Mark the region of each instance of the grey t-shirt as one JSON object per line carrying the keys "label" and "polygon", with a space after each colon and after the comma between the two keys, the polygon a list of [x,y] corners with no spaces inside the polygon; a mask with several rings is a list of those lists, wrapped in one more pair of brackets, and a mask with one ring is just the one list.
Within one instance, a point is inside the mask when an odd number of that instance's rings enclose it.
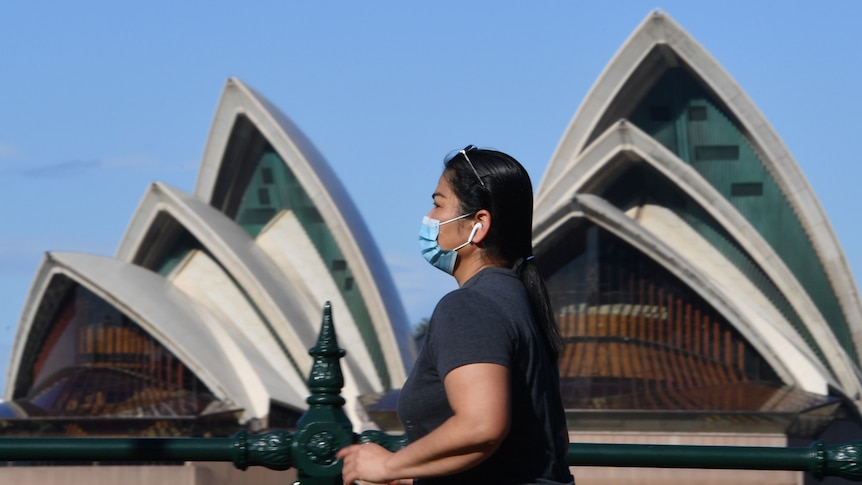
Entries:
{"label": "grey t-shirt", "polygon": [[453,368],[472,363],[493,363],[509,367],[511,377],[511,420],[509,433],[500,447],[492,456],[472,469],[455,475],[421,480],[416,484],[533,484],[573,483],[565,460],[568,444],[564,413],[559,392],[559,373],[557,365],[551,359],[531,311],[525,288],[516,274],[509,269],[487,268],[475,275],[460,288],[443,297],[433,312],[424,342],[412,371],[400,394],[397,411],[409,441],[415,441],[438,427],[453,414],[446,396],[443,379]]}

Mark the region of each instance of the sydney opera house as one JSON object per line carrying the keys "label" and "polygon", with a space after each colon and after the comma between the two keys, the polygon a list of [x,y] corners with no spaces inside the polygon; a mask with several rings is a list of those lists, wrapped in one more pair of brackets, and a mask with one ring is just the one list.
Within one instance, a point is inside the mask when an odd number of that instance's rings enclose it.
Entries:
{"label": "sydney opera house", "polygon": [[[566,342],[560,365],[571,441],[716,444],[778,446],[825,436],[837,427],[860,425],[862,304],[843,252],[823,210],[791,154],[747,95],[701,45],[664,13],[652,13],[641,23],[602,72],[568,126],[536,191],[533,244]],[[414,341],[396,288],[367,229],[336,175],[295,125],[249,86],[230,78],[218,104],[193,195],[157,182],[148,187],[113,258],[61,252],[46,254],[22,310],[0,410],[0,427],[5,435],[176,435],[199,436],[226,435],[238,429],[290,428],[305,408],[310,357],[324,302],[331,300],[344,358],[346,410],[357,428],[377,426],[394,432],[391,405],[415,354]],[[638,473],[642,483],[692,483],[685,471],[585,470],[574,470],[580,484],[595,476],[614,483]],[[796,472],[765,472],[771,483],[800,483]],[[731,472],[701,472],[702,483],[726,483]],[[765,475],[749,472],[731,476],[738,483],[765,483]]]}

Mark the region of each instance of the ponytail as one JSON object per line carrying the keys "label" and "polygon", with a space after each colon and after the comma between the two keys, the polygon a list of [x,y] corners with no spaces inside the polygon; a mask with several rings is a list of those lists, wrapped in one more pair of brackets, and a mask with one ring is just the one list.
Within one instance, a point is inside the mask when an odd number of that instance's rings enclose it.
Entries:
{"label": "ponytail", "polygon": [[539,273],[533,255],[523,259],[519,259],[513,267],[526,289],[535,320],[544,339],[546,347],[553,361],[557,363],[562,346],[562,337],[554,315],[543,279]]}

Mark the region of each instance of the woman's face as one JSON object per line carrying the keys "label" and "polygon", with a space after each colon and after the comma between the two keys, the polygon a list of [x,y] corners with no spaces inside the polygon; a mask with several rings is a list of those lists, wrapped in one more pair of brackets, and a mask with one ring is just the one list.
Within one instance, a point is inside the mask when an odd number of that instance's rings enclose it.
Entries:
{"label": "woman's face", "polygon": [[[455,195],[447,176],[449,172],[444,172],[439,179],[436,189],[432,195],[433,201],[433,207],[427,215],[431,218],[444,222],[462,215],[459,200]],[[438,243],[442,249],[452,249],[462,244],[469,236],[471,224],[469,224],[470,218],[466,218],[441,225],[439,229]]]}

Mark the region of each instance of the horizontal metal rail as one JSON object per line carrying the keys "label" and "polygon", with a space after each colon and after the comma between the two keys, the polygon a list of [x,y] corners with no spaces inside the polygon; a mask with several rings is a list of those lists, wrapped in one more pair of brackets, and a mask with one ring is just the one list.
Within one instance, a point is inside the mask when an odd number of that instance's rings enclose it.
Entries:
{"label": "horizontal metal rail", "polygon": [[828,476],[838,476],[855,481],[862,481],[862,440],[833,445],[816,441],[808,447],[770,447],[671,445],[572,443],[568,446],[567,462],[570,466],[656,467],[665,468],[730,469],[751,470],[784,470],[809,472],[818,479]]}
{"label": "horizontal metal rail", "polygon": [[[229,438],[0,438],[0,461],[114,461],[137,462],[180,461],[207,461],[230,462],[242,470],[250,466],[262,466],[277,470],[285,470],[305,461],[313,462],[330,469],[326,475],[340,474],[340,466],[332,455],[341,446],[334,446],[338,440],[326,438],[338,432],[336,428],[318,428],[314,439],[298,447],[300,433],[293,434],[283,431],[252,435],[241,432]],[[807,447],[765,447],[570,443],[566,460],[570,466],[595,466],[802,471],[812,473],[815,477],[836,476],[862,482],[862,440],[832,446],[818,441]],[[352,434],[351,442],[375,442],[394,451],[404,446],[404,437],[367,432],[360,435]]]}
{"label": "horizontal metal rail", "polygon": [[216,461],[233,462],[238,461],[240,454],[234,438],[1,438],[0,443],[0,460],[5,461],[148,461]]}
{"label": "horizontal metal rail", "polygon": [[243,471],[249,466],[262,466],[276,470],[285,470],[295,465],[291,444],[293,435],[285,430],[250,436],[242,431],[229,438],[0,438],[0,461],[48,461],[52,462],[71,461],[98,462],[113,461],[126,462],[203,461],[230,462]]}

